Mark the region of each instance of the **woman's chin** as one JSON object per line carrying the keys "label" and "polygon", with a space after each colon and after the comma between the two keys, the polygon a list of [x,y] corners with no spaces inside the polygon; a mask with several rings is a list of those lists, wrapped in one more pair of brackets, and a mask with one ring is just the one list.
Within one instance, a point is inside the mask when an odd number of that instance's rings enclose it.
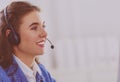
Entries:
{"label": "woman's chin", "polygon": [[36,55],[43,55],[44,54],[44,50],[42,49],[38,49],[40,50],[35,51]]}
{"label": "woman's chin", "polygon": [[44,53],[44,51],[40,52],[39,51],[38,55],[43,55]]}

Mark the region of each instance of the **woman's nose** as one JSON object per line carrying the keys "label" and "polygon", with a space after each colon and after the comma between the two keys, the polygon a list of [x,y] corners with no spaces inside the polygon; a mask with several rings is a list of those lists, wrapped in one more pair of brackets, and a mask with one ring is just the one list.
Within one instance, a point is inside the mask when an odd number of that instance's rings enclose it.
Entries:
{"label": "woman's nose", "polygon": [[45,38],[47,37],[47,31],[46,33],[45,29],[41,29],[39,36],[42,38],[46,37]]}

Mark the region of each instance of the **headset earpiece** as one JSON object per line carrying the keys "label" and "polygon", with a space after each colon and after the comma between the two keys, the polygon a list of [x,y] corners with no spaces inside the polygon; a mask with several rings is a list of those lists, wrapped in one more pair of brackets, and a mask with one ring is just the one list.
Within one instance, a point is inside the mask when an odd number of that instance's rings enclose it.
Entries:
{"label": "headset earpiece", "polygon": [[17,33],[15,34],[11,31],[9,35],[8,36],[8,40],[11,44],[16,45],[18,45],[20,42],[19,35]]}
{"label": "headset earpiece", "polygon": [[20,42],[20,38],[17,32],[15,32],[14,28],[12,26],[8,21],[7,12],[7,6],[4,11],[4,15],[5,19],[8,29],[12,30],[11,31],[8,35],[8,40],[11,44],[16,45],[18,45]]}

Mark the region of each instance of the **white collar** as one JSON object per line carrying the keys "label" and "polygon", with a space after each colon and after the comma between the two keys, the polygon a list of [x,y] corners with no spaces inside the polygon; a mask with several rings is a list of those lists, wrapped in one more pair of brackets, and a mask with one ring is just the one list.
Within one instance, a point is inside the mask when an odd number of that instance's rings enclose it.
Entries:
{"label": "white collar", "polygon": [[35,76],[37,71],[40,75],[42,75],[41,71],[36,61],[37,61],[37,59],[39,58],[35,57],[31,66],[32,66],[32,69],[30,68],[25,64],[16,56],[15,55],[13,56],[21,69],[25,75],[25,76],[30,78],[31,77]]}
{"label": "white collar", "polygon": [[34,71],[34,74],[35,76],[37,71],[40,75],[42,75],[41,71],[38,65],[39,63],[39,59],[38,61],[39,57],[40,56],[36,56],[33,61],[31,65],[32,70]]}

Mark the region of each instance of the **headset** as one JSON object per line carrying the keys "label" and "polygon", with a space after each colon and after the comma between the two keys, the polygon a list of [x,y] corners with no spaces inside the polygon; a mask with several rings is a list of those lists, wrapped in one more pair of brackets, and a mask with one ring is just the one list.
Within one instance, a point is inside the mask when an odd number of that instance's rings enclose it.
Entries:
{"label": "headset", "polygon": [[[9,35],[8,33],[8,40],[11,44],[16,45],[18,45],[20,42],[20,38],[18,34],[14,29],[12,25],[8,22],[8,18],[7,7],[4,9],[4,17],[7,24],[8,29],[12,30],[11,31]],[[54,46],[51,41],[47,38],[47,40],[51,45],[51,49],[54,49]]]}
{"label": "headset", "polygon": [[11,44],[16,45],[18,45],[20,42],[20,38],[18,34],[14,29],[12,25],[8,22],[8,18],[7,7],[6,7],[3,12],[4,12],[4,16],[8,29],[10,29],[11,32],[8,34],[8,40]]}

